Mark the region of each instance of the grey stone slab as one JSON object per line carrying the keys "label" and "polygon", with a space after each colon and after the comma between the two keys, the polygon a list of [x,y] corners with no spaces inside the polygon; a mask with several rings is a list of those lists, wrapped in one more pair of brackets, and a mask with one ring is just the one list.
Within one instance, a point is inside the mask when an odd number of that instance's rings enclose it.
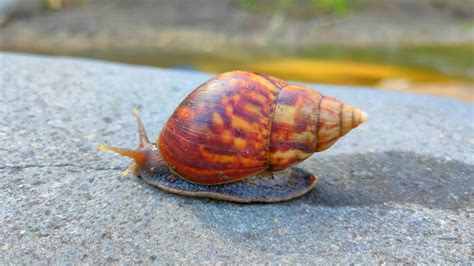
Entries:
{"label": "grey stone slab", "polygon": [[1,53],[0,58],[0,131],[0,263],[107,263],[224,262],[349,263],[414,262],[437,263],[472,263],[473,223],[474,130],[473,105],[444,99],[360,88],[349,88],[321,85],[309,85],[327,95],[335,97],[367,111],[369,120],[325,152],[315,155],[301,164],[302,168],[318,174],[321,180],[315,190],[300,199],[280,204],[260,204],[246,205],[178,196],[158,190],[133,177],[123,177],[119,174],[128,164],[128,159],[95,150],[100,142],[129,148],[137,145],[135,122],[131,113],[132,108],[139,107],[150,136],[156,137],[167,118],[180,101],[195,87],[209,78],[210,74],[124,65],[90,60]]}

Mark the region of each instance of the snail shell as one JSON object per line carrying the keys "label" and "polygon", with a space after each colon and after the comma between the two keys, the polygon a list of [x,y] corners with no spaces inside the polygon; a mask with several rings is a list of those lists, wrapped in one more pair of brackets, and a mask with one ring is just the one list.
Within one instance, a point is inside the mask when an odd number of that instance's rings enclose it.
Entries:
{"label": "snail shell", "polygon": [[240,71],[234,71],[221,74],[204,83],[185,98],[166,123],[157,141],[157,145],[164,160],[173,172],[190,182],[197,184],[209,185],[229,183],[237,181],[264,171],[278,171],[286,169],[306,159],[314,153],[325,150],[331,146],[340,138],[367,119],[366,113],[331,97],[323,96],[317,91],[298,85],[289,85],[285,82],[274,77],[255,73]]}

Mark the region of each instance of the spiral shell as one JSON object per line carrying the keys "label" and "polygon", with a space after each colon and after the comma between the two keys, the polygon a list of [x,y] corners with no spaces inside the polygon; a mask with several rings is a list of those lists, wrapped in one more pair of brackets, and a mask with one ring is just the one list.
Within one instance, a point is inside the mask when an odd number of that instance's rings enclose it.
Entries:
{"label": "spiral shell", "polygon": [[364,122],[368,116],[364,112],[345,104],[333,98],[323,96],[317,91],[299,85],[288,85],[283,81],[267,75],[241,71],[234,71],[218,75],[197,88],[180,104],[165,125],[157,141],[158,148],[170,169],[188,181],[199,184],[219,184],[233,182],[266,170],[276,171],[285,169],[309,157],[313,153],[327,149],[336,142],[338,138],[346,134],[353,128]]}

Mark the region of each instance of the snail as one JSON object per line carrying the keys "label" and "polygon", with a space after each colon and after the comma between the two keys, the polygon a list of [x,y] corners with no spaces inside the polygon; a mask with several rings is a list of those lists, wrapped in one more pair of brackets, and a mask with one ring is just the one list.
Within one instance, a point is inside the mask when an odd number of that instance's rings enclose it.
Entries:
{"label": "snail", "polygon": [[138,149],[130,150],[100,145],[99,150],[111,151],[134,159],[129,169],[147,183],[169,192],[182,195],[206,197],[237,202],[279,202],[298,197],[308,192],[316,185],[317,176],[293,166],[309,157],[314,153],[326,150],[340,138],[365,121],[368,117],[365,112],[330,97],[324,96],[317,91],[298,85],[292,85],[269,75],[243,71],[233,71],[217,75],[201,85],[184,99],[165,124],[155,144],[149,141],[138,112],[134,112],[138,123],[139,139]]}

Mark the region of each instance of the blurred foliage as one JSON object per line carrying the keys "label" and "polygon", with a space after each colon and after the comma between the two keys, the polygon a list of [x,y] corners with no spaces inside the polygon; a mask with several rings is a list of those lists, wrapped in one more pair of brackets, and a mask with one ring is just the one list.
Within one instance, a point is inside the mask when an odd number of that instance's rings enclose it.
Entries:
{"label": "blurred foliage", "polygon": [[351,9],[347,0],[309,0],[305,1],[287,0],[275,0],[271,1],[255,0],[240,0],[240,6],[250,11],[268,13],[273,13],[282,12],[291,15],[302,17],[312,16],[325,13],[338,14],[342,15],[348,13]]}
{"label": "blurred foliage", "polygon": [[337,14],[344,14],[349,12],[350,10],[347,0],[312,0],[312,5],[314,9],[325,12],[333,12]]}
{"label": "blurred foliage", "polygon": [[90,4],[92,0],[43,0],[43,5],[45,9],[50,10],[57,10],[68,6],[77,5],[83,5]]}

